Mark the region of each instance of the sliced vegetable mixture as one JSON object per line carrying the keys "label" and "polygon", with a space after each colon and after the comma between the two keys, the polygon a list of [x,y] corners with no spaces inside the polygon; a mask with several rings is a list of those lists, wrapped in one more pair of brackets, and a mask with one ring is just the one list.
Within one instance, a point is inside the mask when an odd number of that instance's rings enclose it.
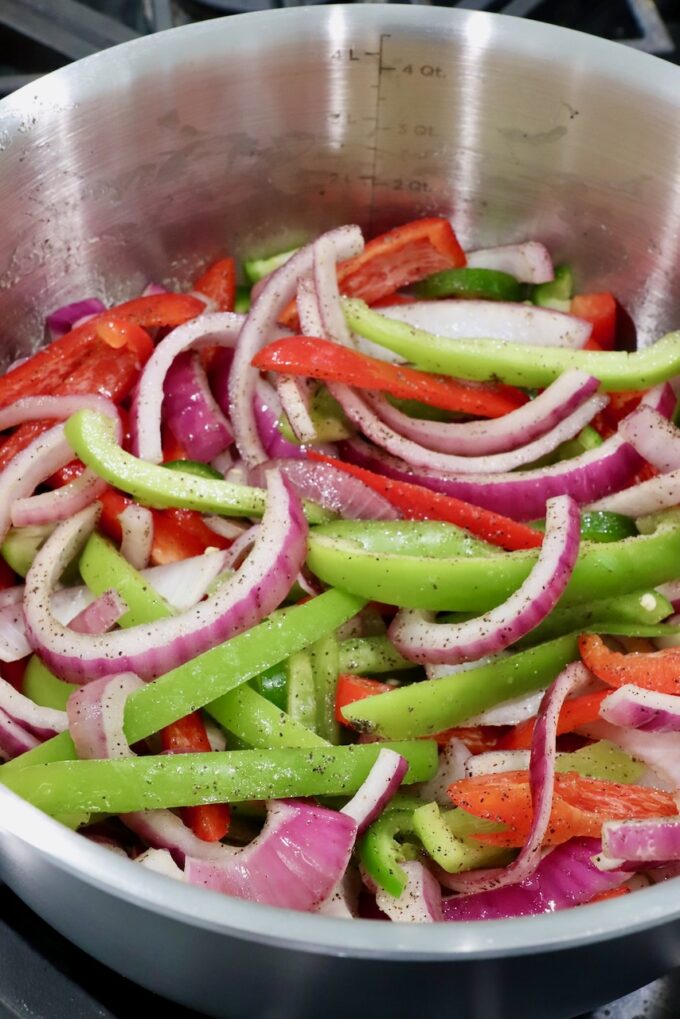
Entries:
{"label": "sliced vegetable mixture", "polygon": [[0,782],[83,836],[174,879],[261,903],[349,918],[444,922],[523,916],[601,901],[680,873],[680,574],[680,442],[672,383],[680,376],[680,331],[632,354],[615,350],[617,302],[611,293],[574,293],[573,274],[536,241],[465,252],[445,218],[431,216],[366,241],[356,225],[334,229],[300,249],[244,263],[245,288],[230,256],[205,268],[187,295],[150,284],[142,295],[111,309],[94,297],[63,306],[47,317],[48,345],[0,377]]}

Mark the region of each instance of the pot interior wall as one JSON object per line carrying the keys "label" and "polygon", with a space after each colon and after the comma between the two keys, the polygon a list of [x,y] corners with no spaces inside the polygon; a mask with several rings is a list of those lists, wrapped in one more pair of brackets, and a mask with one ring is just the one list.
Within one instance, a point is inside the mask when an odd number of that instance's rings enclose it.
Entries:
{"label": "pot interior wall", "polygon": [[[115,299],[136,294],[149,280],[186,284],[198,267],[217,254],[262,255],[296,244],[325,227],[355,220],[371,232],[418,215],[436,212],[451,215],[464,245],[480,246],[534,237],[547,242],[557,259],[573,261],[583,288],[614,290],[636,321],[642,345],[672,327],[680,305],[680,198],[678,100],[653,74],[675,71],[641,55],[592,40],[584,53],[580,35],[482,14],[431,9],[330,7],[230,18],[156,36],[72,66],[8,99],[0,106],[0,206],[4,212],[0,248],[0,337],[7,361],[42,341],[42,314],[57,304],[88,295]],[[593,59],[593,47],[599,47],[606,60]]]}

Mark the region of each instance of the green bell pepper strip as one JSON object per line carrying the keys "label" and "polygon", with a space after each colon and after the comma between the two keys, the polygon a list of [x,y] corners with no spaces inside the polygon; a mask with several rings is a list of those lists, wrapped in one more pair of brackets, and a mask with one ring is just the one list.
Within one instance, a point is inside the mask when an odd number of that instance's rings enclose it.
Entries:
{"label": "green bell pepper strip", "polygon": [[241,314],[247,314],[251,305],[251,295],[249,286],[237,286],[234,304],[234,312]]}
{"label": "green bell pepper strip", "polygon": [[298,248],[293,248],[265,258],[245,260],[243,264],[244,273],[251,285],[273,272],[287,261],[297,252]]}
{"label": "green bell pepper strip", "polygon": [[[23,798],[52,815],[84,810],[118,814],[133,811],[226,802],[326,795],[353,795],[365,780],[381,748],[369,744],[338,747],[269,749],[139,757],[104,760],[66,761],[28,767],[4,775],[4,783]],[[409,770],[404,779],[406,784],[430,779],[437,768],[437,747],[434,742],[418,740],[389,744],[409,762]]]}
{"label": "green bell pepper strip", "polygon": [[381,315],[359,300],[343,298],[343,307],[348,325],[354,332],[398,354],[421,369],[471,380],[484,381],[494,380],[525,387],[546,387],[568,369],[579,368],[598,378],[604,390],[610,392],[646,389],[680,374],[680,331],[669,333],[650,347],[631,353],[576,350],[559,347],[540,347],[490,339],[451,339],[434,335]]}
{"label": "green bell pepper strip", "polygon": [[327,746],[328,742],[311,729],[302,724],[262,696],[246,684],[222,696],[207,706],[208,713],[221,725],[240,740],[255,748],[310,747]]}
{"label": "green bell pepper strip", "polygon": [[645,769],[644,765],[633,758],[609,741],[602,740],[570,753],[557,753],[555,768],[557,772],[564,773],[573,771],[586,777],[623,784],[632,784],[638,781]]}
{"label": "green bell pepper strip", "polygon": [[339,671],[343,673],[366,674],[384,673],[394,670],[412,669],[414,664],[399,653],[386,636],[379,636],[351,638],[339,643]]}
{"label": "green bell pepper strip", "polygon": [[95,532],[89,538],[81,554],[79,568],[82,579],[93,594],[98,597],[108,590],[114,589],[118,592],[128,606],[128,611],[121,617],[119,624],[125,628],[145,623],[152,623],[175,614],[167,602],[115,548],[111,542]]}
{"label": "green bell pepper strip", "polygon": [[393,896],[398,897],[405,888],[407,881],[407,874],[399,864],[408,858],[414,859],[417,853],[408,843],[404,844],[397,841],[397,836],[406,837],[417,837],[413,808],[392,809],[388,807],[382,814],[368,829],[359,844],[359,856],[365,870],[376,883]]}
{"label": "green bell pepper strip", "polygon": [[563,264],[555,267],[554,280],[532,286],[530,293],[530,299],[535,305],[565,312],[569,312],[574,291],[574,281],[572,269],[569,265]]}
{"label": "green bell pepper strip", "polygon": [[673,613],[672,604],[655,589],[646,589],[616,597],[566,606],[558,605],[549,616],[518,643],[518,647],[529,646],[549,640],[567,633],[592,627],[598,632],[611,632],[597,627],[619,624],[628,624],[634,627],[654,627]]}
{"label": "green bell pepper strip", "polygon": [[182,473],[214,480],[224,481],[224,477],[220,472],[213,468],[208,464],[199,461],[189,460],[176,460],[165,462],[162,466],[167,469]]}
{"label": "green bell pepper strip", "polygon": [[[360,529],[353,525],[345,532],[343,521],[313,529],[309,534],[307,563],[312,572],[327,584],[355,593],[363,597],[405,607],[441,611],[483,612],[499,604],[518,588],[529,574],[537,558],[537,550],[487,553],[483,546],[471,555],[454,553],[440,558],[436,552],[447,547],[447,540],[420,542],[426,553],[402,554],[387,552],[391,532],[400,535],[394,543],[403,549],[418,547],[419,534],[445,535],[450,525],[411,521],[390,522],[386,521],[364,521]],[[583,543],[572,575],[559,606],[610,597],[661,584],[676,577],[680,554],[680,513],[671,510],[657,525],[654,532],[610,543]]]}
{"label": "green bell pepper strip", "polygon": [[290,656],[285,664],[287,678],[288,698],[287,713],[295,721],[306,728],[316,731],[317,708],[314,678],[310,656],[306,648]]}
{"label": "green bell pepper strip", "polygon": [[577,635],[572,634],[472,669],[441,678],[419,682],[349,704],[342,709],[342,714],[355,729],[389,739],[428,736],[462,724],[468,719],[502,702],[545,688],[568,663],[578,658]]}
{"label": "green bell pepper strip", "polygon": [[[172,722],[206,705],[305,647],[356,615],[364,602],[341,591],[328,591],[306,603],[280,610],[256,626],[173,670],[132,694],[126,703],[125,716],[125,736],[131,744],[156,732]],[[69,759],[77,756],[69,733],[62,733],[0,767],[0,782],[5,775],[29,765]]]}
{"label": "green bell pepper strip", "polygon": [[19,528],[10,528],[0,548],[2,556],[11,569],[20,576],[25,577],[37,553],[54,529],[55,525],[49,524],[45,525],[36,525]]}
{"label": "green bell pepper strip", "polygon": [[506,849],[486,846],[455,836],[446,822],[446,814],[454,811],[442,813],[435,802],[425,804],[413,812],[414,829],[427,853],[447,873],[458,873],[478,868],[503,866],[510,862],[516,854]]}
{"label": "green bell pepper strip", "polygon": [[284,663],[278,663],[250,681],[250,686],[262,697],[266,699],[280,710],[285,712],[288,702],[288,679]]}
{"label": "green bell pepper strip", "polygon": [[[582,540],[606,542],[617,541],[627,537],[635,536],[639,533],[632,518],[608,511],[591,511],[585,510],[581,512],[580,533]],[[542,532],[545,530],[545,520],[534,521],[530,526]]]}
{"label": "green bell pepper strip", "polygon": [[558,446],[556,451],[558,459],[562,460],[574,458],[590,450],[597,448],[603,444],[603,437],[592,427],[587,424],[574,439],[568,440]]}
{"label": "green bell pepper strip", "polygon": [[[261,516],[264,510],[266,494],[263,490],[178,472],[168,472],[164,466],[152,464],[139,459],[124,451],[115,440],[111,420],[100,413],[84,410],[76,413],[64,424],[65,435],[75,454],[100,477],[144,504],[156,508],[177,507],[230,516]],[[317,523],[329,520],[334,516],[313,503],[305,502],[305,513],[310,522]]]}
{"label": "green bell pepper strip", "polygon": [[339,726],[335,717],[335,706],[337,682],[339,673],[339,658],[338,641],[333,633],[329,633],[310,646],[309,652],[315,691],[316,708],[315,731],[331,744],[340,743]]}
{"label": "green bell pepper strip", "polygon": [[448,522],[415,520],[371,521],[339,520],[323,525],[315,530],[315,534],[355,543],[357,548],[387,554],[441,558],[458,556],[473,557],[503,555],[502,549],[472,535],[464,529]]}
{"label": "green bell pepper strip", "polygon": [[[335,442],[350,438],[355,433],[352,427],[348,422],[340,406],[324,385],[318,385],[310,398],[309,409],[309,415],[314,426],[317,442]],[[300,441],[294,432],[287,417],[284,413],[279,419],[277,425],[279,430],[285,439],[293,444],[300,445]]]}
{"label": "green bell pepper strip", "polygon": [[76,687],[59,679],[47,668],[37,656],[33,655],[30,659],[25,672],[23,682],[23,693],[36,703],[40,705],[64,711],[69,697]]}
{"label": "green bell pepper strip", "polygon": [[452,297],[518,302],[522,300],[525,290],[516,278],[505,272],[490,269],[465,267],[446,270],[436,273],[415,284],[411,289],[419,298],[432,299]]}

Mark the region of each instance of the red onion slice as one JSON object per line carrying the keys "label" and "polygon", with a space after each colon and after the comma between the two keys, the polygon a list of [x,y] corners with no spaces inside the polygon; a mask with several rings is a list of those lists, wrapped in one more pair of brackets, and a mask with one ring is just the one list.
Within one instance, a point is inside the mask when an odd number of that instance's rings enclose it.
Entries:
{"label": "red onion slice", "polygon": [[593,510],[601,510],[613,512],[632,517],[644,516],[677,506],[680,502],[680,469],[666,474],[662,474],[626,489],[605,496],[592,503],[589,508]]}
{"label": "red onion slice", "polygon": [[451,896],[443,900],[443,919],[449,921],[493,920],[548,913],[586,903],[602,892],[618,887],[630,878],[630,872],[623,870],[601,871],[592,860],[602,848],[599,839],[577,838],[565,843],[548,853],[539,864],[534,873],[519,884],[470,895]]}
{"label": "red onion slice", "polygon": [[663,474],[680,469],[680,432],[675,425],[651,406],[641,404],[622,421],[619,427],[619,434],[635,448],[640,455]]}
{"label": "red onion slice", "polygon": [[362,833],[379,815],[397,792],[408,769],[408,763],[401,755],[387,748],[382,748],[365,781],[353,797],[347,802],[340,812],[355,820],[358,834]]}
{"label": "red onion slice", "polygon": [[530,763],[530,750],[506,750],[504,751],[490,751],[472,755],[466,763],[465,777],[469,778],[481,775],[498,774],[514,771],[523,771],[528,770]]}
{"label": "red onion slice", "polygon": [[452,339],[487,338],[540,346],[552,346],[580,349],[587,342],[593,328],[590,323],[565,313],[537,306],[497,301],[446,299],[435,301],[423,301],[380,308],[381,314],[433,334]]}
{"label": "red onion slice", "polygon": [[560,711],[566,699],[578,685],[588,678],[588,673],[582,663],[578,662],[567,666],[547,689],[541,702],[533,733],[529,767],[529,779],[533,813],[531,826],[527,840],[516,859],[504,869],[497,871],[463,873],[454,877],[452,886],[469,894],[477,894],[522,883],[533,875],[540,863],[542,846],[550,820],[554,788],[557,729]]}
{"label": "red onion slice", "polygon": [[[250,467],[270,456],[262,444],[256,423],[253,405],[254,392],[259,373],[250,363],[262,345],[269,341],[277,325],[278,316],[296,294],[298,280],[313,270],[315,242],[302,248],[268,277],[251,308],[239,336],[230,378],[231,419],[239,453]],[[332,231],[325,235],[333,245],[338,259],[345,259],[359,253],[364,246],[360,229],[355,226],[345,226]]]}
{"label": "red onion slice", "polygon": [[242,532],[225,553],[224,564],[226,569],[234,569],[241,564],[254,545],[259,533],[260,524],[254,524],[246,531]]}
{"label": "red onion slice", "polygon": [[464,456],[481,456],[485,454],[502,453],[528,444],[550,432],[594,394],[599,386],[598,380],[578,370],[568,370],[534,399],[500,418],[461,422],[434,422],[413,418],[399,410],[380,394],[367,394],[366,399],[380,419],[400,434],[432,450]]}
{"label": "red onion slice", "polygon": [[[543,515],[546,500],[552,496],[568,494],[580,505],[589,503],[603,495],[623,488],[643,465],[643,461],[630,444],[615,435],[608,439],[599,447],[572,459],[544,468],[499,475],[442,475],[423,468],[415,470],[402,461],[370,446],[359,439],[349,440],[342,445],[343,455],[350,462],[396,479],[412,482],[519,520],[533,520]],[[649,391],[641,402],[656,409],[663,415],[670,415],[675,405],[675,397],[670,385],[661,385]],[[661,479],[652,479],[620,495],[629,499]],[[618,510],[617,496],[594,504],[596,508]],[[662,481],[668,482],[675,475],[667,475]]]}
{"label": "red onion slice", "polygon": [[140,458],[155,463],[162,463],[162,450],[160,429],[165,379],[176,357],[185,351],[203,346],[214,346],[233,347],[244,320],[243,316],[228,312],[206,313],[172,330],[157,346],[143,369],[132,404],[130,422],[131,426],[132,452]]}
{"label": "red onion slice", "polygon": [[680,732],[680,697],[656,692],[628,684],[616,690],[603,701],[600,707],[600,715],[604,720],[616,725],[651,732],[663,733]]}
{"label": "red onion slice", "polygon": [[129,695],[142,687],[144,682],[134,673],[120,673],[97,679],[75,690],[69,697],[66,710],[70,731],[78,756],[82,759],[102,759],[131,757],[135,756],[124,736],[123,723],[125,704]]}
{"label": "red onion slice", "polygon": [[111,589],[105,592],[80,611],[68,624],[70,629],[75,632],[85,634],[95,634],[107,632],[128,610],[127,604],[116,590]]}
{"label": "red onion slice", "polygon": [[503,453],[479,456],[462,456],[434,451],[407,438],[391,428],[370,406],[376,400],[384,412],[386,402],[378,397],[364,397],[346,385],[338,383],[328,383],[328,388],[352,423],[376,444],[411,466],[444,473],[474,474],[482,471],[488,475],[510,472],[553,451],[563,442],[576,436],[608,402],[607,396],[599,395],[593,396],[563,419],[550,431],[529,443]]}
{"label": "red onion slice", "polygon": [[4,710],[0,709],[0,760],[7,761],[19,756],[25,752],[32,749],[40,744],[40,740],[7,714]]}
{"label": "red onion slice", "polygon": [[106,398],[95,393],[69,396],[40,396],[23,398],[0,410],[0,432],[15,427],[27,421],[42,420],[64,420],[83,408],[98,411],[117,421],[119,414],[114,403]]}
{"label": "red onion slice", "polygon": [[433,614],[401,609],[387,632],[395,647],[406,657],[419,663],[429,661],[455,663],[466,659],[475,660],[486,654],[496,652],[510,646],[537,626],[552,610],[561,596],[571,576],[578,554],[580,539],[580,519],[576,504],[566,495],[547,501],[545,536],[536,561],[529,575],[520,587],[503,603],[483,615],[461,623],[435,623]]}
{"label": "red onion slice", "polygon": [[266,471],[274,468],[282,471],[295,487],[301,496],[342,515],[346,519],[375,519],[390,520],[399,519],[399,513],[389,501],[371,489],[361,481],[331,465],[321,462],[288,459],[267,461],[249,472],[249,484],[262,487]]}
{"label": "red onion slice", "polygon": [[[72,507],[85,499],[93,501],[101,484],[90,471],[55,493],[27,498],[39,484],[74,458],[72,451],[64,436],[63,425],[59,424],[38,436],[31,444],[15,456],[0,474],[0,542],[4,539],[15,513],[20,520],[51,517],[50,521],[59,518],[59,514],[70,515]],[[120,437],[120,420],[115,406],[109,401],[94,394],[70,398],[31,398],[17,402],[18,406],[0,413],[0,428],[10,427],[23,421],[33,419],[36,413],[44,412],[48,406],[57,415],[69,414],[85,407],[98,410],[114,419],[116,426],[116,435]]]}
{"label": "red onion slice", "polygon": [[472,756],[464,742],[452,736],[440,753],[437,771],[434,777],[427,782],[419,785],[418,793],[424,801],[435,801],[440,805],[450,808],[451,802],[448,792],[448,786],[466,777],[466,764]]}
{"label": "red onion slice", "polygon": [[253,412],[258,434],[264,454],[258,462],[271,458],[305,458],[305,453],[303,449],[284,438],[278,426],[282,413],[282,409],[277,393],[269,383],[260,378],[256,383],[253,398]]}
{"label": "red onion slice", "polygon": [[[101,633],[113,626],[127,610],[127,606],[116,592],[110,591],[94,600],[85,587],[56,592],[51,599],[51,607],[55,616],[60,622],[81,633]],[[0,661],[9,662],[18,661],[32,653],[33,647],[28,637],[24,613],[22,604],[9,604],[0,610]]]}
{"label": "red onion slice", "polygon": [[477,715],[465,720],[466,725],[475,726],[479,725],[490,726],[497,726],[516,725],[533,717],[537,714],[543,694],[540,690],[538,692],[532,693],[503,702]]}
{"label": "red onion slice", "polygon": [[46,331],[50,340],[56,340],[70,331],[84,318],[88,318],[106,310],[106,306],[98,298],[90,298],[67,304],[60,307],[48,314],[45,321]]}
{"label": "red onion slice", "polygon": [[303,802],[281,800],[269,802],[267,820],[261,833],[247,846],[240,850],[233,851],[221,862],[187,857],[185,864],[185,878],[189,883],[202,886],[246,900],[304,911],[314,911],[329,897],[345,873],[355,841],[357,826],[353,817]]}
{"label": "red onion slice", "polygon": [[627,869],[630,864],[640,865],[646,863],[674,861],[680,859],[680,818],[652,818],[648,819],[625,821],[607,821],[602,826],[602,846],[603,858],[618,862],[623,869]]}
{"label": "red onion slice", "polygon": [[301,331],[304,336],[321,337],[324,333],[324,327],[318,302],[316,289],[313,281],[310,277],[304,276],[298,282],[296,296],[296,301]]}
{"label": "red onion slice", "polygon": [[108,487],[107,483],[87,467],[80,475],[59,489],[24,498],[19,498],[13,503],[11,511],[11,522],[14,527],[37,526],[58,522],[69,518],[89,506],[105,492]]}
{"label": "red onion slice", "polygon": [[529,241],[523,243],[499,246],[466,253],[468,267],[490,269],[507,273],[513,276],[520,282],[538,284],[552,281],[554,277],[554,269],[552,259],[548,250],[541,242]]}
{"label": "red onion slice", "polygon": [[66,712],[37,704],[22,694],[3,678],[0,677],[0,709],[18,724],[31,732],[40,739],[46,739],[57,733],[66,730],[68,723]]}
{"label": "red onion slice", "polygon": [[181,615],[103,635],[91,636],[76,634],[59,624],[50,610],[50,595],[62,571],[92,530],[96,516],[89,508],[58,527],[38,553],[29,571],[26,584],[25,612],[28,631],[41,657],[56,674],[72,682],[85,682],[123,670],[133,671],[145,679],[151,679],[168,671],[221,642],[254,625],[276,608],[287,594],[305,559],[307,527],[300,501],[287,480],[274,471],[268,477],[267,503],[255,547],[239,572],[207,599]]}
{"label": "red onion slice", "polygon": [[227,449],[232,442],[232,431],[229,422],[220,409],[210,390],[206,374],[197,352],[185,351],[177,356],[167,372],[164,383],[163,414],[173,434],[185,449],[190,459],[208,463]]}
{"label": "red onion slice", "polygon": [[73,453],[64,435],[63,426],[60,424],[41,434],[27,447],[15,456],[9,464],[0,474],[0,541],[4,540],[11,523],[12,506],[16,500],[28,495],[43,481],[73,458]]}
{"label": "red onion slice", "polygon": [[221,843],[211,843],[200,839],[186,826],[178,815],[169,810],[156,809],[152,810],[123,814],[119,816],[125,825],[151,847],[168,851],[177,863],[182,864],[188,856],[217,862],[238,851]]}
{"label": "red onion slice", "polygon": [[0,591],[0,609],[6,608],[7,606],[19,604],[23,602],[24,592],[24,584],[18,585]]}
{"label": "red onion slice", "polygon": [[134,860],[135,863],[164,876],[172,878],[180,881],[184,881],[184,875],[182,870],[174,861],[170,853],[164,849],[148,849]]}
{"label": "red onion slice", "polygon": [[233,520],[219,516],[207,515],[202,518],[208,528],[218,535],[232,541],[238,538],[243,531],[248,529],[248,522]]}
{"label": "red onion slice", "polygon": [[314,283],[323,331],[318,335],[348,347],[352,346],[351,335],[343,313],[337,276],[338,252],[331,239],[327,235],[319,238],[314,244]]}
{"label": "red onion slice", "polygon": [[315,424],[309,412],[310,397],[309,382],[302,377],[296,376],[278,376],[275,381],[275,387],[283,410],[297,439],[302,443],[313,443],[317,437]]}
{"label": "red onion slice", "polygon": [[125,559],[137,570],[141,570],[147,567],[151,553],[154,533],[153,526],[153,516],[150,510],[136,504],[129,504],[118,516],[122,534],[120,550]]}
{"label": "red onion slice", "polygon": [[599,447],[572,459],[547,467],[514,473],[494,475],[480,474],[443,475],[421,468],[415,469],[397,458],[378,450],[357,438],[342,443],[342,454],[349,462],[397,480],[411,482],[521,521],[534,520],[543,516],[548,498],[567,494],[580,505],[627,485],[644,463],[632,447],[614,435]]}
{"label": "red onion slice", "polygon": [[416,861],[408,861],[400,865],[407,875],[407,883],[399,897],[395,897],[378,887],[376,894],[376,906],[394,922],[437,922],[443,920],[441,888],[438,881],[423,864]]}

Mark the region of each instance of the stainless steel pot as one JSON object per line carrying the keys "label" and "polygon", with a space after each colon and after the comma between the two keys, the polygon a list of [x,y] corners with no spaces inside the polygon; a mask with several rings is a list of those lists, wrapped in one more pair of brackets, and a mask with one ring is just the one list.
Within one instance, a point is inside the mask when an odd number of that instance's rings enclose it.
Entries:
{"label": "stainless steel pot", "polygon": [[[148,280],[187,281],[199,264],[221,252],[268,254],[341,222],[357,221],[371,230],[430,211],[452,212],[462,242],[479,246],[529,237],[545,240],[557,257],[572,260],[589,289],[611,288],[622,297],[638,326],[639,342],[647,343],[680,319],[680,71],[653,58],[570,31],[493,15],[417,7],[339,6],[249,15],[187,27],[119,47],[51,75],[0,104],[0,329],[7,361],[40,342],[43,312],[73,297],[132,295]],[[463,1017],[564,1019],[640,985],[680,962],[680,890],[674,883],[639,892],[628,899],[521,921],[419,927],[334,920],[259,907],[177,884],[119,859],[55,824],[0,787],[1,876],[43,917],[86,950],[134,980],[211,1015],[234,1019],[310,1019],[321,1011],[330,1019],[370,1014],[406,1019],[438,1009]]]}

